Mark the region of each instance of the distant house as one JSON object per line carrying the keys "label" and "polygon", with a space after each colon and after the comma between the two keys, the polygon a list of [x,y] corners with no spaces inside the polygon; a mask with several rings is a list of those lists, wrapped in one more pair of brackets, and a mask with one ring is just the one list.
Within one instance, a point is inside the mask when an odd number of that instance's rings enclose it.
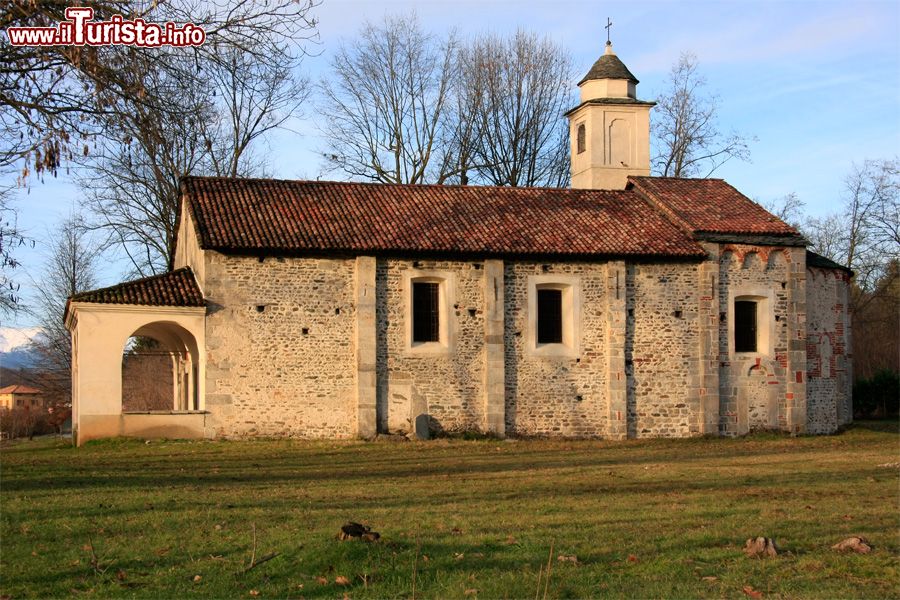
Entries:
{"label": "distant house", "polygon": [[12,409],[13,408],[37,408],[44,409],[45,403],[42,391],[32,387],[17,384],[6,386],[0,389],[0,408]]}

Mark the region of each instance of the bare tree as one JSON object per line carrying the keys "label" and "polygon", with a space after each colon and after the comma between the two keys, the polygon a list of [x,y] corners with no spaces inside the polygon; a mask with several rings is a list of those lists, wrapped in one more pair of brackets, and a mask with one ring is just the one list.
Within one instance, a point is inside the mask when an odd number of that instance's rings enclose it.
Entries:
{"label": "bare tree", "polygon": [[389,183],[467,183],[471,180],[498,185],[566,185],[568,178],[568,132],[561,115],[568,106],[571,59],[556,43],[519,30],[511,39],[484,35],[461,48],[452,33],[443,39],[423,32],[414,14],[387,18],[379,25],[366,24],[357,39],[341,48],[332,63],[332,76],[321,83],[321,112],[325,115],[326,159],[329,166],[351,177]]}
{"label": "bare tree", "polygon": [[900,243],[896,235],[899,224],[898,201],[900,164],[896,160],[867,160],[860,164],[854,164],[851,172],[845,180],[845,203],[844,216],[847,228],[846,266],[857,271],[857,282],[862,289],[869,289],[883,273],[888,261],[900,259]]}
{"label": "bare tree", "polygon": [[[28,159],[22,167],[22,174],[25,179],[33,172],[56,171],[65,153],[71,156],[73,147],[92,131],[95,116],[103,113],[105,104],[114,96],[127,88],[127,76],[117,71],[114,65],[101,60],[100,56],[109,53],[89,46],[13,46],[5,35],[0,37],[0,167],[9,166],[24,158]],[[11,27],[50,27],[65,19],[66,2],[35,2],[31,0],[9,0],[0,7],[0,29]],[[131,14],[132,3],[127,0],[102,0],[90,3],[99,19],[115,14]],[[94,85],[102,81],[102,86]]]}
{"label": "bare tree", "polygon": [[49,242],[50,252],[39,280],[35,281],[36,297],[34,307],[29,309],[38,320],[43,332],[33,342],[44,358],[44,367],[48,373],[56,373],[67,379],[71,369],[71,339],[63,321],[65,306],[68,298],[78,293],[96,287],[98,264],[102,244],[84,229],[82,218],[73,214],[60,224],[50,237]]}
{"label": "bare tree", "polygon": [[341,46],[332,60],[332,75],[320,83],[321,105],[327,149],[325,156],[328,166],[349,176],[387,183],[441,183],[452,173],[445,170],[451,163],[444,155],[448,150],[441,142],[447,139],[450,91],[455,69],[456,38],[452,32],[442,39],[424,32],[414,15],[387,17],[379,24],[366,23],[354,40]]}
{"label": "bare tree", "polygon": [[900,162],[896,159],[886,160],[867,160],[853,165],[844,182],[843,206],[840,212],[818,218],[810,218],[805,222],[804,231],[811,242],[811,249],[853,270],[856,274],[855,282],[862,291],[870,291],[876,287],[876,282],[881,282],[884,288],[883,276],[888,272],[888,265],[893,261],[900,260],[900,178]]}
{"label": "bare tree", "polygon": [[805,203],[795,192],[791,192],[779,198],[760,203],[765,209],[783,221],[795,227],[800,230],[804,217],[804,211]]}
{"label": "bare tree", "polygon": [[281,127],[293,117],[299,115],[310,94],[309,80],[294,73],[294,65],[289,61],[261,61],[233,47],[223,52],[206,72],[212,83],[214,96],[221,98],[215,105],[216,111],[198,122],[203,141],[208,151],[209,169],[218,176],[233,177],[259,172],[263,167],[250,153],[252,143],[274,129]]}
{"label": "bare tree", "polygon": [[801,227],[801,231],[809,242],[809,249],[842,265],[846,265],[846,246],[847,232],[846,224],[840,214],[833,214],[820,217],[805,217]]}
{"label": "bare tree", "polygon": [[[236,49],[259,62],[281,64],[298,59],[303,52],[303,43],[316,36],[316,23],[310,13],[319,0],[270,0],[264,3],[247,0],[172,0],[165,2],[145,2],[141,0],[93,0],[89,5],[95,10],[95,19],[105,19],[115,14],[157,22],[193,23],[205,28],[207,43],[190,51],[165,52],[158,48],[67,46],[34,47],[12,46],[5,36],[0,36],[0,166],[10,165],[24,158],[22,177],[27,178],[31,172],[56,171],[62,160],[87,152],[87,144],[82,148],[83,139],[95,133],[105,120],[116,113],[119,101],[140,102],[164,109],[173,99],[149,95],[132,68],[136,62],[156,62],[157,68],[172,70],[167,59],[191,54],[202,74],[204,64],[216,61],[225,47]],[[28,0],[10,0],[0,7],[0,29],[12,26],[48,27],[64,20],[66,3]],[[196,70],[182,72],[182,76],[199,75]]]}
{"label": "bare tree", "polygon": [[12,191],[11,186],[0,186],[0,312],[7,314],[14,312],[19,306],[19,294],[20,284],[13,273],[21,266],[15,254],[17,248],[29,245],[33,247],[36,242],[24,234],[18,226],[16,210],[12,207]]}
{"label": "bare tree", "polygon": [[661,176],[682,178],[694,176],[709,177],[724,163],[735,158],[749,162],[750,154],[748,145],[753,139],[733,131],[726,134],[720,131],[717,121],[719,102],[718,96],[705,92],[706,80],[698,71],[697,57],[690,53],[683,53],[670,71],[667,89],[657,100],[653,125],[655,151],[652,161],[654,172]]}
{"label": "bare tree", "polygon": [[[244,176],[261,173],[259,140],[297,114],[308,95],[306,80],[295,74],[304,53],[287,34],[315,26],[305,15],[315,2],[283,0],[264,4],[245,2],[230,5],[237,13],[206,14],[207,5],[225,11],[215,3],[198,3],[197,12],[209,30],[218,33],[201,53],[187,53],[178,49],[158,49],[158,55],[129,54],[128,70],[139,83],[141,93],[119,98],[101,120],[93,151],[79,161],[88,168],[79,178],[95,217],[90,225],[107,233],[111,242],[121,249],[131,262],[133,274],[144,276],[166,270],[171,261],[179,200],[179,180],[186,175]],[[276,20],[286,15],[300,21],[286,26]],[[247,19],[238,26],[224,27],[242,15]],[[188,5],[187,0],[180,1],[176,15]],[[303,9],[297,13],[291,11],[296,3]],[[166,99],[151,102],[147,98]]]}
{"label": "bare tree", "polygon": [[562,115],[572,102],[570,88],[573,61],[563,49],[548,38],[520,30],[513,37],[485,36],[476,39],[461,52],[459,80],[464,107],[471,112],[471,161],[481,180],[494,185],[561,187],[567,185],[569,173],[568,152],[568,129]]}

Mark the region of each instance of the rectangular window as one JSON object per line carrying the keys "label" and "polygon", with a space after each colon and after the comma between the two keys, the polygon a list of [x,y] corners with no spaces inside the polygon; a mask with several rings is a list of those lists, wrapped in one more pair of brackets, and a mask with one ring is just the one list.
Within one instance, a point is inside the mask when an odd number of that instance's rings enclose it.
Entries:
{"label": "rectangular window", "polygon": [[735,301],[734,308],[734,344],[735,352],[757,352],[757,302],[753,301],[740,301]]}
{"label": "rectangular window", "polygon": [[537,289],[537,344],[563,343],[562,329],[562,290],[556,289]]}
{"label": "rectangular window", "polygon": [[413,320],[413,342],[440,342],[439,303],[439,283],[429,282],[413,282],[412,288]]}

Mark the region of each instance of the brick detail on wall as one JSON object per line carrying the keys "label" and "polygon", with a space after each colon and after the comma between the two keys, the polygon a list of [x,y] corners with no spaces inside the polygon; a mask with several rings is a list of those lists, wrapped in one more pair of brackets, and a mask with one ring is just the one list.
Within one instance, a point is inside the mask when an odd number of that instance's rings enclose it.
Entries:
{"label": "brick detail on wall", "polygon": [[[719,260],[719,355],[720,433],[727,435],[743,435],[754,429],[775,429],[790,431],[798,424],[797,405],[805,402],[805,384],[795,382],[793,367],[804,361],[805,351],[798,355],[796,341],[803,323],[804,302],[797,302],[797,289],[803,289],[803,279],[797,277],[797,269],[805,266],[804,249],[763,247],[744,245],[727,245],[722,247]],[[729,329],[728,315],[735,296],[749,293],[753,295],[770,295],[766,322],[771,328],[770,347],[757,353],[735,354],[729,338],[734,334]],[[751,414],[757,416],[751,423]],[[766,326],[761,320],[759,327]]]}
{"label": "brick detail on wall", "polygon": [[789,303],[788,328],[789,338],[787,371],[794,374],[793,379],[788,376],[785,402],[788,410],[787,430],[793,434],[807,433],[807,379],[805,375],[807,367],[806,352],[806,332],[807,328],[806,315],[807,292],[806,287],[806,248],[792,248],[786,253],[789,258],[789,270],[788,299]]}
{"label": "brick detail on wall", "polygon": [[807,268],[807,309],[808,313],[806,345],[807,355],[807,431],[816,434],[830,433],[852,421],[852,378],[850,354],[850,322],[848,304],[849,287],[844,273],[829,269]]}

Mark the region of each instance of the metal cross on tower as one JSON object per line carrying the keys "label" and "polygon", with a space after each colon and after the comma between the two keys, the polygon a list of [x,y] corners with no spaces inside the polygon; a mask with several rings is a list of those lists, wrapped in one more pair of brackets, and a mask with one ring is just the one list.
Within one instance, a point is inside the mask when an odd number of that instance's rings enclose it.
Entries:
{"label": "metal cross on tower", "polygon": [[610,36],[610,32],[612,24],[612,22],[608,16],[607,22],[608,21],[607,26],[606,24],[605,28],[607,31],[607,45],[611,45]]}

